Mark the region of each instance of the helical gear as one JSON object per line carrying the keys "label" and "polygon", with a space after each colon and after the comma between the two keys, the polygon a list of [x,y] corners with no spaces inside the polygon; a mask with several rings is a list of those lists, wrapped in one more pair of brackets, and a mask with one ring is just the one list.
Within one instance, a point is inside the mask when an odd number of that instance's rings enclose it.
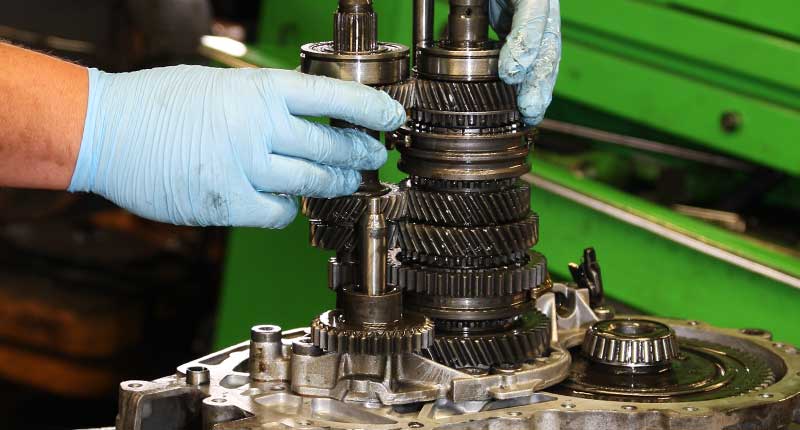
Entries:
{"label": "helical gear", "polygon": [[530,210],[530,188],[527,184],[519,183],[513,186],[495,191],[480,192],[446,192],[410,187],[407,180],[403,186],[407,195],[407,220],[447,226],[466,226],[503,224],[521,220],[527,216]]}
{"label": "helical gear", "polygon": [[438,362],[455,368],[472,367],[480,367],[484,368],[506,364],[515,364],[533,360],[545,354],[549,347],[551,332],[549,319],[543,314],[535,309],[524,315],[521,323],[518,327],[493,333],[482,333],[466,336],[458,334],[437,334],[432,346],[423,352],[423,355]]}
{"label": "helical gear", "polygon": [[379,197],[382,207],[382,212],[387,220],[392,221],[399,219],[405,215],[406,209],[406,196],[397,185],[382,183],[386,191],[376,196],[370,193],[357,192],[352,195],[330,199],[316,198],[302,198],[302,213],[310,219],[332,225],[342,225],[351,226],[357,223],[367,206],[367,202],[370,197]]}

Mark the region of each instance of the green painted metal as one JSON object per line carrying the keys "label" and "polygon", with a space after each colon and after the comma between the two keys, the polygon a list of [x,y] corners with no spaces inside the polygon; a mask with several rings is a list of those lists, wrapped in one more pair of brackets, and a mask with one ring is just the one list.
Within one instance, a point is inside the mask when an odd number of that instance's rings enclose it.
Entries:
{"label": "green painted metal", "polygon": [[[754,327],[772,330],[776,339],[800,345],[800,290],[763,277],[688,248],[676,244],[664,238],[540,189],[534,188],[531,204],[540,215],[541,238],[537,249],[547,256],[550,270],[557,276],[568,277],[567,263],[578,258],[582,247],[595,246],[603,272],[604,283],[608,295],[652,314],[700,320],[720,326],[745,328]],[[576,177],[562,169],[535,159],[533,172],[537,175],[665,224],[672,225],[692,235],[714,241],[730,234],[707,224],[696,225],[696,221],[619,192],[601,184]],[[725,237],[720,244],[724,246],[743,245],[742,253],[752,252],[754,257],[765,258],[793,273],[800,272],[800,261],[759,248],[756,244],[746,244],[746,239]]]}
{"label": "green painted metal", "polygon": [[[708,0],[700,3],[687,0],[610,0],[606,2],[575,0],[563,3],[564,54],[553,112],[579,124],[610,119],[622,127],[646,126],[690,141],[795,173],[800,173],[800,119],[797,86],[797,42],[789,39],[776,42],[775,34],[796,35],[792,0],[771,0],[766,16],[783,15],[774,25],[750,14],[764,3],[745,0]],[[609,295],[654,314],[697,319],[724,326],[761,327],[773,330],[778,339],[800,344],[800,291],[683,246],[544,190],[535,189],[531,204],[541,216],[542,239],[537,249],[547,254],[554,275],[567,278],[566,263],[577,259],[584,246],[597,247]],[[333,305],[333,294],[326,290],[326,259],[330,254],[307,246],[307,221],[301,216],[284,231],[232,229],[216,338],[218,347],[246,338],[250,325],[272,321],[287,327],[306,325],[313,316]],[[577,178],[565,169],[536,158],[533,171],[541,177],[789,274],[800,276],[800,261],[768,245],[738,236],[590,180]],[[283,2],[264,0],[261,38],[244,60],[265,67],[296,68],[300,44],[329,38],[333,8],[320,7],[320,0],[295,0],[290,8]],[[377,0],[380,39],[410,43],[410,0],[395,1]],[[752,56],[768,62],[761,68],[748,64],[744,53],[728,63],[719,48],[730,54],[732,40],[744,41],[753,49],[764,50]],[[719,127],[720,115],[727,110],[742,115],[743,125],[736,133],[726,134]],[[406,175],[396,170],[396,152],[381,173],[384,180],[397,181]],[[437,1],[437,25],[444,23],[446,0]],[[729,21],[746,22],[752,27],[737,29]],[[658,25],[661,18],[670,20],[670,26]],[[753,31],[757,27],[767,27],[773,31]],[[725,17],[725,22],[702,15]]]}

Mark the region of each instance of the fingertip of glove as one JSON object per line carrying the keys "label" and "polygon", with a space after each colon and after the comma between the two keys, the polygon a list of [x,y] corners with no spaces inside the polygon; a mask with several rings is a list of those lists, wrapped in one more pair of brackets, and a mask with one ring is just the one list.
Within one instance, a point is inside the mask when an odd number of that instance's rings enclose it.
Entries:
{"label": "fingertip of glove", "polygon": [[404,107],[397,101],[393,99],[385,92],[381,92],[382,101],[383,103],[382,116],[378,130],[383,131],[390,131],[398,129],[406,120],[406,115]]}
{"label": "fingertip of glove", "polygon": [[510,48],[506,44],[501,50],[498,71],[499,76],[506,84],[513,85],[521,83],[525,78],[527,70],[527,67],[521,64],[511,55]]}

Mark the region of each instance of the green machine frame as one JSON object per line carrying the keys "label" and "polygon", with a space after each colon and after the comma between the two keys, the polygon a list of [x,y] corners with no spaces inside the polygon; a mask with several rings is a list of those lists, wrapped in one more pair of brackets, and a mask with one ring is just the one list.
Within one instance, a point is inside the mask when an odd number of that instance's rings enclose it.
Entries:
{"label": "green machine frame", "polygon": [[[749,0],[611,0],[562,0],[563,58],[554,102],[548,117],[625,133],[643,126],[686,139],[696,145],[795,175],[800,175],[800,17],[795,0],[756,2]],[[534,153],[533,168],[528,179],[535,184],[531,206],[540,214],[542,235],[537,250],[546,254],[554,277],[568,278],[567,263],[578,259],[584,246],[595,246],[602,266],[607,295],[643,311],[662,316],[700,319],[720,326],[767,328],[781,341],[800,344],[800,258],[792,251],[719,228],[585,177]],[[328,253],[308,246],[307,220],[301,217],[283,231],[235,229],[231,232],[216,336],[218,347],[240,341],[251,325],[268,322],[290,327],[306,325],[312,316],[333,305],[334,294],[325,292]],[[279,1],[263,0],[259,42],[238,58],[214,51],[209,54],[227,65],[297,68],[301,43],[329,39],[335,1],[310,0]],[[411,0],[376,0],[380,38],[410,45]],[[397,181],[405,175],[395,169],[397,154],[393,154],[381,173],[385,181]],[[436,1],[437,25],[445,24],[446,1]],[[736,118],[733,126],[721,126],[723,118]]]}

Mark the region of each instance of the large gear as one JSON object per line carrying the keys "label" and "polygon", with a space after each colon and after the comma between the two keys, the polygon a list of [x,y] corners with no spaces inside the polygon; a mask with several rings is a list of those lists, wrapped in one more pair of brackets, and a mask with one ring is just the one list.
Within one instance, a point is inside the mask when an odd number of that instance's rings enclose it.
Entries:
{"label": "large gear", "polygon": [[538,239],[538,216],[532,212],[528,217],[520,221],[505,224],[474,227],[449,227],[403,221],[398,223],[400,246],[406,252],[449,257],[481,257],[511,254],[517,252],[526,250],[535,245]]}
{"label": "large gear", "polygon": [[520,116],[516,103],[516,97],[514,88],[500,81],[476,82],[453,82],[418,79],[415,83],[415,100],[412,118],[416,127],[441,127],[447,129],[467,129],[484,131],[519,123]]}
{"label": "large gear", "polygon": [[524,264],[478,269],[464,269],[450,270],[434,267],[399,263],[394,254],[390,253],[387,274],[387,282],[409,292],[428,295],[436,295],[454,297],[493,297],[513,294],[533,289],[542,284],[547,278],[546,259],[542,254],[530,251],[528,263]]}
{"label": "large gear", "polygon": [[351,226],[357,222],[366,209],[369,198],[374,197],[379,197],[382,207],[382,212],[387,220],[392,221],[399,219],[405,215],[406,209],[406,195],[397,185],[383,183],[381,184],[387,191],[377,196],[373,193],[365,192],[357,192],[351,195],[332,199],[312,198],[302,198],[302,213],[312,220],[328,224],[343,225]]}
{"label": "large gear", "polygon": [[439,191],[487,192],[503,190],[511,187],[519,181],[515,178],[510,178],[480,181],[469,181],[455,180],[439,179],[417,176],[411,176],[409,179],[411,185],[415,187]]}
{"label": "large gear", "polygon": [[328,250],[347,251],[353,250],[356,245],[355,229],[351,226],[330,225],[312,220],[309,224],[309,230],[310,244],[315,247]]}
{"label": "large gear", "polygon": [[530,211],[530,188],[527,184],[519,183],[512,187],[479,193],[475,192],[444,192],[410,187],[407,181],[403,186],[407,197],[407,218],[412,221],[449,226],[467,226],[504,224],[524,219]]}
{"label": "large gear", "polygon": [[404,108],[409,109],[413,107],[415,102],[415,91],[414,89],[416,80],[412,78],[404,82],[395,84],[375,87],[377,89],[386,92],[389,96],[403,105]]}
{"label": "large gear", "polygon": [[474,334],[467,336],[456,334],[437,334],[432,346],[423,352],[423,355],[445,365],[458,368],[473,367],[483,368],[502,365],[523,363],[540,357],[548,351],[551,334],[550,320],[538,310],[534,310],[525,314],[517,327],[499,332]]}
{"label": "large gear", "polygon": [[327,352],[374,355],[397,354],[412,352],[418,352],[431,346],[433,340],[434,326],[431,320],[422,315],[411,312],[405,312],[402,319],[396,325],[377,325],[347,324],[339,310],[333,310],[323,313],[311,322],[311,335],[314,345]]}

